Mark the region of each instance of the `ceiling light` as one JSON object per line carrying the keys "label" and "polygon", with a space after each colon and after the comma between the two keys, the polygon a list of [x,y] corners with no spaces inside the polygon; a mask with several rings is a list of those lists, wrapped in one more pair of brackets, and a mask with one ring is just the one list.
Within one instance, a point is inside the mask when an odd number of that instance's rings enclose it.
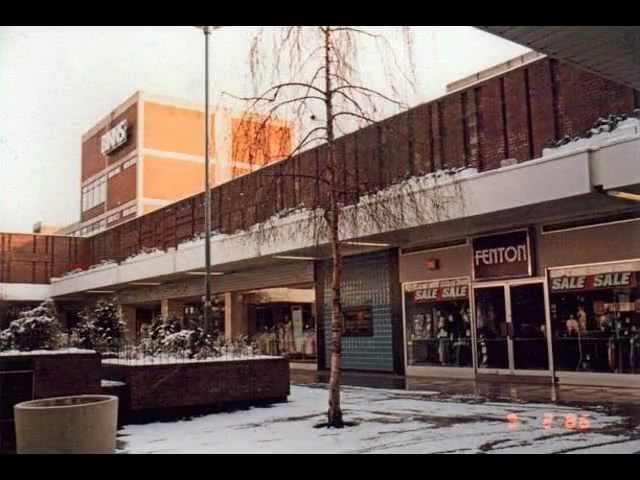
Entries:
{"label": "ceiling light", "polygon": [[617,198],[634,201],[640,202],[640,195],[632,193],[619,191],[609,191],[608,190],[607,195]]}
{"label": "ceiling light", "polygon": [[315,257],[301,256],[289,256],[284,255],[280,256],[273,256],[272,258],[276,259],[291,260],[295,260],[312,261],[317,259]]}
{"label": "ceiling light", "polygon": [[370,242],[350,241],[346,241],[341,243],[348,245],[354,246],[373,247],[390,247],[391,245],[387,243],[375,242]]}
{"label": "ceiling light", "polygon": [[133,282],[129,284],[133,286],[158,286],[162,284],[161,282]]}
{"label": "ceiling light", "polygon": [[[195,271],[193,272],[187,272],[186,271],[187,275],[191,275],[206,276],[207,274],[206,272],[200,271]],[[210,272],[210,275],[214,276],[218,276],[225,275],[225,272]]]}

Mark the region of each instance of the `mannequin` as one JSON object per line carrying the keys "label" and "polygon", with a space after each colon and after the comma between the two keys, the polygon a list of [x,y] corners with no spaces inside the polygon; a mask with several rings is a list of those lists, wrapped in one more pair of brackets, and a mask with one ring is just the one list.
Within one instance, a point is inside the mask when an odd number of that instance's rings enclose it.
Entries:
{"label": "mannequin", "polygon": [[579,326],[573,314],[570,314],[569,318],[566,322],[566,330],[568,335],[570,336],[577,335],[579,332]]}
{"label": "mannequin", "polygon": [[427,313],[425,317],[425,338],[433,338],[433,322],[432,317],[430,313]]}
{"label": "mannequin", "polygon": [[425,329],[424,320],[424,315],[420,314],[416,314],[414,317],[414,329],[413,338],[416,339],[420,339],[425,337],[424,327]]}
{"label": "mannequin", "polygon": [[464,310],[462,314],[463,322],[464,333],[464,337],[469,338],[471,337],[471,327],[470,318],[468,310]]}
{"label": "mannequin", "polygon": [[314,356],[316,355],[315,348],[315,330],[308,325],[305,326],[304,341],[304,351],[305,355]]}
{"label": "mannequin", "polygon": [[587,331],[587,316],[583,306],[579,306],[577,312],[577,318],[579,329],[581,335],[585,335]]}
{"label": "mannequin", "polygon": [[460,334],[460,329],[455,320],[453,314],[449,314],[447,317],[447,329],[450,335],[450,339],[453,340],[461,335]]}
{"label": "mannequin", "polygon": [[285,338],[285,351],[288,353],[293,353],[296,351],[295,346],[294,336],[293,329],[293,325],[291,321],[285,316],[285,332],[284,336]]}
{"label": "mannequin", "polygon": [[439,341],[438,344],[438,354],[439,360],[441,365],[449,365],[449,333],[446,328],[446,322],[444,317],[440,316],[438,323],[438,332],[437,337]]}

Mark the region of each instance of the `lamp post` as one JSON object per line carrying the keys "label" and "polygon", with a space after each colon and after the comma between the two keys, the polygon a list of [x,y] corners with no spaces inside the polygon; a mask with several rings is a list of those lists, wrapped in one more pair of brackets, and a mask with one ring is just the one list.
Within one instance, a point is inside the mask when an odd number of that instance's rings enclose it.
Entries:
{"label": "lamp post", "polygon": [[212,31],[221,28],[220,26],[200,26],[195,28],[203,30],[205,41],[205,144],[205,229],[205,293],[203,319],[205,332],[209,333],[212,331],[211,326],[212,301],[211,296],[211,254],[210,247],[211,225],[211,198],[209,176],[209,108],[209,37]]}

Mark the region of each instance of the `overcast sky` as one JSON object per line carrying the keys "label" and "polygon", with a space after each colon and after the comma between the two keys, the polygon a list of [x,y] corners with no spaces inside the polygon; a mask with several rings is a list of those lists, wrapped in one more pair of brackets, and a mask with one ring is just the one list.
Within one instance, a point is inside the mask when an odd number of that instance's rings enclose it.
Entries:
{"label": "overcast sky", "polygon": [[[62,226],[79,220],[80,194],[80,151],[82,134],[136,90],[199,101],[203,99],[203,45],[201,33],[190,27],[0,27],[0,220],[0,232],[30,232],[35,221]],[[413,106],[445,94],[446,84],[526,52],[524,48],[469,27],[422,26],[413,28],[417,91],[409,100]],[[213,33],[211,101],[220,100],[220,92],[249,93],[250,80],[247,62],[248,43],[256,27],[232,26]],[[366,55],[366,78],[377,75],[376,58]]]}

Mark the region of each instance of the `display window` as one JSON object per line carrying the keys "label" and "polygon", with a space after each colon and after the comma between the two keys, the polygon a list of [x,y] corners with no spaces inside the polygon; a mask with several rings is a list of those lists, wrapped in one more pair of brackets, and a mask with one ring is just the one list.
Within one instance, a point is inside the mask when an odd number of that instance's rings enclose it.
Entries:
{"label": "display window", "polygon": [[472,338],[469,296],[469,283],[467,279],[450,279],[446,280],[410,283],[404,285],[404,304],[407,357],[407,363],[411,366],[433,366],[472,367]]}
{"label": "display window", "polygon": [[632,263],[552,270],[549,274],[550,307],[555,368],[560,371],[598,372],[605,373],[640,373],[640,261]]}
{"label": "display window", "polygon": [[313,313],[312,304],[271,303],[260,305],[253,305],[249,307],[250,326],[249,331],[254,333],[251,336],[262,353],[269,355],[282,355],[297,361],[310,361],[316,359],[316,340],[315,319]]}

